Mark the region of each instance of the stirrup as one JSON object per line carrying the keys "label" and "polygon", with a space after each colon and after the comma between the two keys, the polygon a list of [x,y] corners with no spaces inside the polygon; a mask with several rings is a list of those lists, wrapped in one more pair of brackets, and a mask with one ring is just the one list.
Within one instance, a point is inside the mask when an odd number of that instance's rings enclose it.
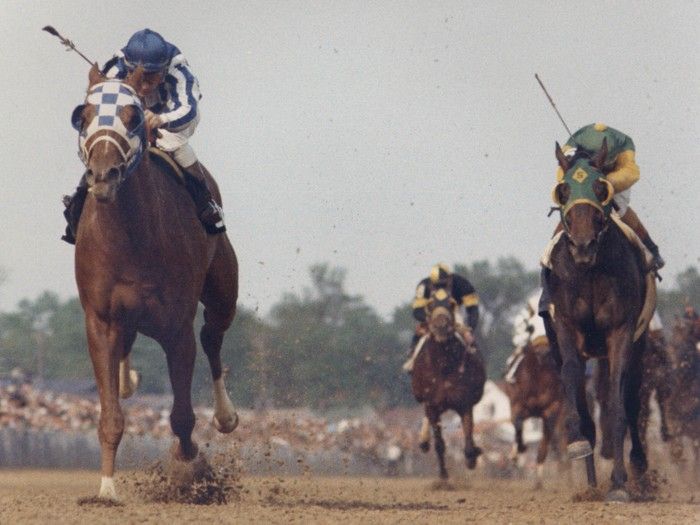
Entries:
{"label": "stirrup", "polygon": [[200,213],[199,218],[206,230],[210,234],[217,234],[225,232],[226,228],[224,222],[224,216],[223,209],[212,199],[207,204],[203,211]]}

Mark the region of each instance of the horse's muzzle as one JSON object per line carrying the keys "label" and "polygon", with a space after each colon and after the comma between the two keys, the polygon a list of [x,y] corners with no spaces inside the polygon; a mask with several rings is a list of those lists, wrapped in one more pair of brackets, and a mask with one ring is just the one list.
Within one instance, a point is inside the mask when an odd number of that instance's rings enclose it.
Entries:
{"label": "horse's muzzle", "polygon": [[594,265],[596,261],[598,244],[597,240],[593,239],[583,242],[577,242],[572,240],[568,243],[569,249],[575,264],[580,267],[589,267]]}
{"label": "horse's muzzle", "polygon": [[90,169],[88,172],[87,179],[89,186],[88,191],[100,202],[115,202],[117,191],[123,180],[123,170],[119,167],[112,167],[104,172],[95,175]]}

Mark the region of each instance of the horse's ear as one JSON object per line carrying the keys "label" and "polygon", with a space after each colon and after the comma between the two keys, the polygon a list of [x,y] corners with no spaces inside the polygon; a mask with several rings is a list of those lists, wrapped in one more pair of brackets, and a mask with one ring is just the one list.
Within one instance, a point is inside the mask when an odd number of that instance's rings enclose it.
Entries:
{"label": "horse's ear", "polygon": [[599,170],[601,170],[605,164],[605,161],[608,154],[607,136],[603,140],[603,141],[600,149],[593,158],[591,162],[592,165]]}
{"label": "horse's ear", "polygon": [[104,77],[100,71],[97,63],[94,63],[91,68],[89,72],[89,88],[96,84],[104,81]]}
{"label": "horse's ear", "polygon": [[569,164],[568,160],[564,154],[558,142],[555,142],[555,155],[560,167],[561,167],[564,172],[568,171]]}
{"label": "horse's ear", "polygon": [[124,81],[127,85],[131,86],[134,90],[138,92],[138,86],[141,84],[144,72],[144,68],[142,66],[138,66],[135,70],[127,75]]}
{"label": "horse's ear", "polygon": [[568,201],[570,197],[571,189],[567,183],[562,182],[557,184],[554,188],[552,192],[552,198],[555,203],[559,206],[564,206]]}

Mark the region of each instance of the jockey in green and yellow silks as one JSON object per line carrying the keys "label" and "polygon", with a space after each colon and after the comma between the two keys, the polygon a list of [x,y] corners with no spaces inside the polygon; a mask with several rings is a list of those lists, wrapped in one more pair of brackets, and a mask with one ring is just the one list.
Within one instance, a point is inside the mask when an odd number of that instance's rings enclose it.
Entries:
{"label": "jockey in green and yellow silks", "polygon": [[[656,269],[663,267],[665,263],[659,252],[658,246],[654,243],[646,229],[635,212],[629,207],[631,188],[640,178],[640,170],[635,159],[635,147],[631,138],[623,133],[601,123],[586,125],[574,133],[562,148],[563,154],[572,158],[577,151],[582,150],[592,155],[601,149],[603,140],[607,140],[608,153],[602,170],[615,191],[614,200],[620,218],[633,229],[642,242],[651,252]],[[562,168],[557,167],[557,181],[562,182],[564,175]]]}

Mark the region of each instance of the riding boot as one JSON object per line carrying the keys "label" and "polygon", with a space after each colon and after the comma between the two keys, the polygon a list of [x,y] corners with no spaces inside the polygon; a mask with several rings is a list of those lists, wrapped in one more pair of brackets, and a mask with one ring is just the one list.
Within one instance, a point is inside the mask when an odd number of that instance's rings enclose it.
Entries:
{"label": "riding boot", "polygon": [[653,264],[656,270],[660,269],[665,265],[665,261],[660,255],[658,246],[654,243],[646,229],[637,215],[632,209],[628,207],[625,213],[621,218],[623,222],[632,228],[645,246],[651,252],[653,259]]}
{"label": "riding boot", "polygon": [[216,234],[225,232],[224,217],[223,209],[214,199],[207,185],[206,178],[202,170],[198,161],[186,168],[181,167],[185,178],[185,184],[188,191],[192,197],[195,204],[198,217],[209,234]]}
{"label": "riding boot", "polygon": [[67,195],[63,195],[63,203],[65,208],[63,214],[67,222],[65,233],[60,239],[70,244],[75,245],[79,221],[88,191],[86,179],[86,174],[84,173],[81,178],[75,192],[71,196]]}

